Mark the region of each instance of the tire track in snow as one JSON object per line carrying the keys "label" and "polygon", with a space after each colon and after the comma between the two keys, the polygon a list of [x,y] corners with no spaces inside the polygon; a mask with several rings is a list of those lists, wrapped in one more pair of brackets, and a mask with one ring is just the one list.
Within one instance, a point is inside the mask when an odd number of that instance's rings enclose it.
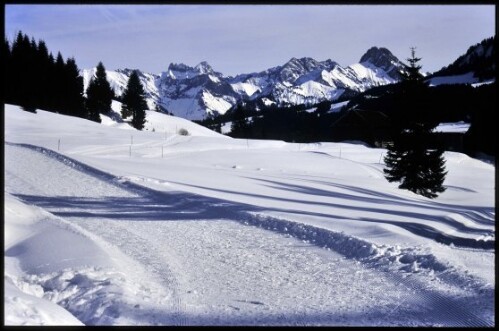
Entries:
{"label": "tire track in snow", "polygon": [[[395,282],[407,286],[408,290],[413,291],[415,298],[419,298],[423,302],[430,302],[438,308],[439,318],[443,319],[446,326],[471,327],[495,326],[494,315],[484,317],[476,313],[475,303],[485,305],[484,311],[494,311],[494,289],[486,285],[482,281],[471,276],[462,276],[451,267],[440,262],[432,255],[420,255],[416,252],[409,250],[399,252],[388,261],[383,255],[379,256],[377,251],[380,248],[361,239],[309,225],[302,224],[258,214],[248,214],[242,222],[280,233],[285,233],[320,247],[329,248],[339,252],[348,258],[359,261],[368,268],[378,270],[386,270],[386,276]],[[431,284],[436,278],[448,287],[466,288],[471,293],[471,297],[463,301],[457,303],[425,283]],[[424,274],[412,273],[402,273],[398,270],[406,270],[410,271],[415,262],[419,262],[419,268],[426,267],[437,278],[428,277]],[[485,300],[477,300],[476,294],[483,296]],[[403,261],[401,265],[398,261]]]}
{"label": "tire track in snow", "polygon": [[[461,327],[493,327],[495,324],[493,319],[481,317],[470,309],[463,309],[464,302],[458,303],[453,302],[436,291],[432,291],[419,280],[415,281],[410,278],[412,277],[403,277],[402,275],[395,273],[391,273],[390,277],[401,284],[405,284],[410,289],[414,291],[415,297],[419,297],[423,302],[431,302],[434,309],[434,313],[441,315],[446,323],[442,325],[448,326]],[[489,294],[492,303],[493,298],[493,294],[491,290]],[[468,303],[466,308],[470,308]]]}
{"label": "tire track in snow", "polygon": [[[58,200],[57,193],[61,192],[70,196],[76,196],[83,204],[82,194],[86,199],[93,198],[95,202],[109,195],[127,197],[135,197],[138,190],[135,185],[126,185],[114,180],[113,176],[79,163],[54,152],[34,146],[24,145],[6,144],[6,151],[9,155],[6,160],[6,169],[7,179],[14,180],[8,186],[10,190],[18,190],[12,194],[29,199],[33,199],[31,203],[38,204],[45,208],[55,215],[67,212],[71,213],[75,209],[75,204],[58,202],[58,207],[47,208],[40,197],[45,196]],[[166,261],[152,251],[143,252],[151,249],[152,245],[142,240],[137,236],[127,231],[125,227],[117,227],[103,221],[92,226],[88,219],[75,217],[63,217],[67,221],[77,224],[84,229],[101,237],[107,242],[119,248],[126,254],[154,273],[162,280],[162,284],[172,293],[173,325],[184,325],[181,300],[178,294],[178,284],[173,273],[169,269]],[[31,164],[34,157],[38,167],[33,168]],[[79,182],[74,182],[77,177]],[[164,263],[156,263],[160,260]]]}
{"label": "tire track in snow", "polygon": [[[98,234],[109,243],[116,246],[124,253],[144,265],[147,270],[157,275],[162,282],[167,284],[167,288],[171,290],[173,303],[173,316],[172,325],[182,326],[186,324],[184,311],[185,307],[182,302],[180,295],[180,288],[177,280],[174,274],[169,267],[165,258],[158,253],[154,243],[140,237],[139,235],[128,230],[126,225],[123,225],[118,222],[110,222],[106,220],[94,219],[96,220],[80,219],[69,219],[77,223],[87,230]],[[105,231],[102,231],[105,225]]]}

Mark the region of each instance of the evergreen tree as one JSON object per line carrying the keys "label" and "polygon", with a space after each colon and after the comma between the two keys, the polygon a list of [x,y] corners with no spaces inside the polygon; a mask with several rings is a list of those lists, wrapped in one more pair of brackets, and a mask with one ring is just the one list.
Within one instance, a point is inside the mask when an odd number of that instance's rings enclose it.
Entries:
{"label": "evergreen tree", "polygon": [[4,39],[3,49],[2,52],[4,55],[6,61],[8,61],[10,58],[11,54],[11,50],[9,42],[7,39]]}
{"label": "evergreen tree", "polygon": [[147,108],[147,104],[145,100],[145,94],[144,89],[140,81],[137,71],[134,70],[130,76],[128,81],[127,86],[122,96],[122,102],[123,100],[121,112],[123,119],[132,115],[131,125],[138,130],[142,130],[144,126],[145,122],[145,111]]}
{"label": "evergreen tree", "polygon": [[111,108],[112,100],[114,96],[114,92],[111,87],[108,81],[104,65],[100,61],[97,66],[95,78],[92,78],[86,91],[87,97],[87,111],[93,113],[101,113],[106,114],[110,112]]}
{"label": "evergreen tree", "polygon": [[[98,123],[102,123],[101,122],[100,114],[97,107],[94,106],[96,105],[89,104],[89,100],[87,97],[85,100],[85,107],[87,114],[87,119]],[[88,95],[88,91],[89,89],[87,89],[87,93]],[[93,82],[89,83],[91,84]],[[90,84],[89,87],[90,88]]]}
{"label": "evergreen tree", "polygon": [[247,136],[248,134],[249,128],[249,124],[246,118],[246,116],[244,110],[243,105],[239,103],[234,111],[232,120],[231,131],[230,135],[233,137],[238,137],[242,138]]}
{"label": "evergreen tree", "polygon": [[50,111],[55,111],[74,116],[86,117],[83,105],[83,81],[75,61],[72,57],[65,62],[60,52],[55,62],[44,41],[40,40],[36,42],[34,38],[30,38],[20,31],[10,48],[7,40],[4,45],[4,50],[6,63],[5,80],[6,84],[5,97],[6,102],[19,105],[26,110],[33,111],[38,108]]}
{"label": "evergreen tree", "polygon": [[64,75],[65,77],[65,63],[63,58],[60,52],[58,52],[54,66],[52,72],[52,76],[51,97],[51,102],[50,102],[52,110],[56,112],[64,113],[64,106],[66,103],[65,96],[66,98],[66,89]]}
{"label": "evergreen tree", "polygon": [[65,108],[67,109],[66,113],[70,115],[79,117],[86,118],[87,116],[84,106],[83,91],[83,77],[80,76],[79,71],[74,58],[69,58],[66,63],[65,70],[65,79],[66,91],[67,91]]}
{"label": "evergreen tree", "polygon": [[12,76],[12,61],[11,48],[9,43],[7,39],[5,39],[3,47],[2,54],[4,54],[4,71],[5,73],[3,81],[4,90],[5,96],[4,94],[4,99],[6,103],[12,103],[11,99],[12,89],[12,82],[11,84]]}
{"label": "evergreen tree", "polygon": [[24,103],[22,99],[23,99],[24,91],[23,81],[28,74],[27,69],[28,63],[27,54],[29,51],[29,39],[23,35],[21,31],[19,31],[15,40],[13,43],[11,53],[11,70],[12,74],[10,78],[10,84],[11,88],[9,89],[11,93],[9,99],[11,103],[21,105]]}
{"label": "evergreen tree", "polygon": [[[36,64],[37,46],[35,41],[32,37],[31,41],[27,35],[23,35],[20,50],[22,52],[19,56],[20,61],[17,68],[18,72],[20,75],[20,79],[18,88],[22,89],[19,96],[18,104],[25,110],[34,112],[36,110],[38,98],[36,77],[38,77],[37,66]],[[30,77],[29,80],[25,78]],[[28,90],[28,93],[24,92]]]}
{"label": "evergreen tree", "polygon": [[50,62],[49,53],[46,45],[44,41],[40,40],[38,43],[37,52],[37,59],[38,75],[37,79],[38,91],[39,96],[38,99],[39,107],[45,110],[49,108],[50,92],[50,77],[52,62]]}
{"label": "evergreen tree", "polygon": [[402,87],[399,92],[398,102],[399,110],[393,117],[394,123],[393,144],[388,147],[388,152],[384,159],[386,166],[384,170],[385,176],[389,182],[400,182],[399,188],[406,189],[429,198],[435,198],[440,193],[445,191],[443,184],[446,175],[445,166],[445,161],[443,157],[443,150],[436,145],[432,131],[437,124],[431,120],[431,115],[427,109],[429,108],[424,99],[425,91],[428,87],[420,71],[421,67],[418,63],[421,59],[416,57],[414,48],[411,48],[411,58],[407,59],[409,64],[405,72],[401,73],[403,78]]}

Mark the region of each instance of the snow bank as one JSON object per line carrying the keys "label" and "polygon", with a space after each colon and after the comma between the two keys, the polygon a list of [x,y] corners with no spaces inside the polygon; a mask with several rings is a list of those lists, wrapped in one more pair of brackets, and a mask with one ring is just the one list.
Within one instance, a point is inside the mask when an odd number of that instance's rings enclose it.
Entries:
{"label": "snow bank", "polygon": [[[51,233],[45,229],[40,229],[39,222],[45,215],[40,209],[23,204],[9,194],[5,194],[4,198],[5,218],[4,230],[5,242],[4,298],[5,310],[5,325],[83,325],[83,323],[62,307],[49,300],[42,298],[43,290],[39,285],[32,285],[21,279],[24,275],[19,263],[29,263],[24,257],[28,257],[31,265],[23,267],[35,268],[39,264],[38,257],[42,262],[47,261],[45,248],[53,246],[51,242],[55,237],[43,239],[43,235]],[[33,242],[34,237],[48,245],[34,247],[28,244]],[[58,247],[65,252],[67,242]],[[59,262],[56,256],[53,261]]]}
{"label": "snow bank", "polygon": [[340,232],[336,232],[308,224],[292,222],[281,218],[271,217],[259,214],[253,214],[243,220],[244,224],[249,224],[292,236],[315,245],[338,252],[348,258],[357,260],[370,267],[379,270],[389,271],[400,270],[409,273],[424,273],[432,277],[436,277],[444,281],[448,281],[457,286],[474,286],[478,289],[488,288],[490,284],[484,283],[482,279],[469,275],[463,277],[463,270],[459,270],[447,262],[440,261],[434,254],[430,253],[428,248],[420,247],[411,247],[401,248],[400,246],[380,245]]}

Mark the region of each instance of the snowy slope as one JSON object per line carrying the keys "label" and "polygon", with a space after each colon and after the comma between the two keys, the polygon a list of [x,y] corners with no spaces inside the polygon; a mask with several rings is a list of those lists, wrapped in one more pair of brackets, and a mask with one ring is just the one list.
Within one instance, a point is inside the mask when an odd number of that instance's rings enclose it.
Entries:
{"label": "snowy slope", "polygon": [[[205,127],[183,118],[169,115],[154,111],[146,111],[146,122],[144,126],[144,131],[149,131],[161,133],[166,137],[170,137],[177,134],[183,129],[187,130],[187,134],[191,136],[218,137],[231,139],[228,137],[208,129]],[[113,100],[111,113],[107,115],[100,114],[102,124],[106,126],[137,132],[134,128],[124,121],[121,117],[121,103]]]}
{"label": "snowy slope", "polygon": [[450,84],[466,84],[489,83],[495,81],[496,73],[496,61],[494,55],[496,51],[496,40],[494,36],[483,40],[479,43],[469,47],[465,54],[458,57],[455,61],[432,74],[430,81],[431,85]]}
{"label": "snowy slope", "polygon": [[496,41],[495,36],[493,37],[487,38],[476,44],[469,47],[465,54],[461,55],[451,64],[437,71],[432,75],[437,76],[446,76],[464,74],[470,72],[476,73],[476,76],[481,76],[488,79],[494,78],[494,71],[495,67],[494,54],[496,50]]}
{"label": "snowy slope", "polygon": [[[6,271],[5,276],[8,292],[5,302],[13,314],[9,324],[21,324],[23,314],[35,306],[52,309],[56,303],[86,325],[306,325],[353,326],[494,326],[495,256],[494,166],[458,153],[447,152],[447,191],[433,201],[399,189],[383,178],[381,159],[386,150],[344,143],[292,144],[279,141],[238,140],[220,136],[167,136],[160,130],[138,132],[41,111],[34,115],[7,104],[5,114]],[[31,324],[77,324],[75,320],[61,313],[58,319],[34,312]],[[43,300],[26,304],[20,291]]]}

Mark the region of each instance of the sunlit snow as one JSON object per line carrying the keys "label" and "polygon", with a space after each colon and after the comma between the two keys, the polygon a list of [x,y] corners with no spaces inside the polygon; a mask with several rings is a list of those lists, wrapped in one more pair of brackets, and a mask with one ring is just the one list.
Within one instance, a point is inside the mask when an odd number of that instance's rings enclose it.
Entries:
{"label": "sunlit snow", "polygon": [[[426,326],[495,326],[495,254],[495,166],[456,152],[446,152],[446,191],[434,201],[397,188],[397,183],[388,183],[383,175],[383,157],[387,150],[346,143],[313,143],[305,144],[228,138],[184,119],[148,111],[145,131],[137,131],[119,118],[119,103],[113,102],[113,111],[99,123],[37,110],[36,115],[11,105],[5,105],[5,224],[4,318],[6,325],[219,325]],[[180,127],[189,132],[181,136]]]}

